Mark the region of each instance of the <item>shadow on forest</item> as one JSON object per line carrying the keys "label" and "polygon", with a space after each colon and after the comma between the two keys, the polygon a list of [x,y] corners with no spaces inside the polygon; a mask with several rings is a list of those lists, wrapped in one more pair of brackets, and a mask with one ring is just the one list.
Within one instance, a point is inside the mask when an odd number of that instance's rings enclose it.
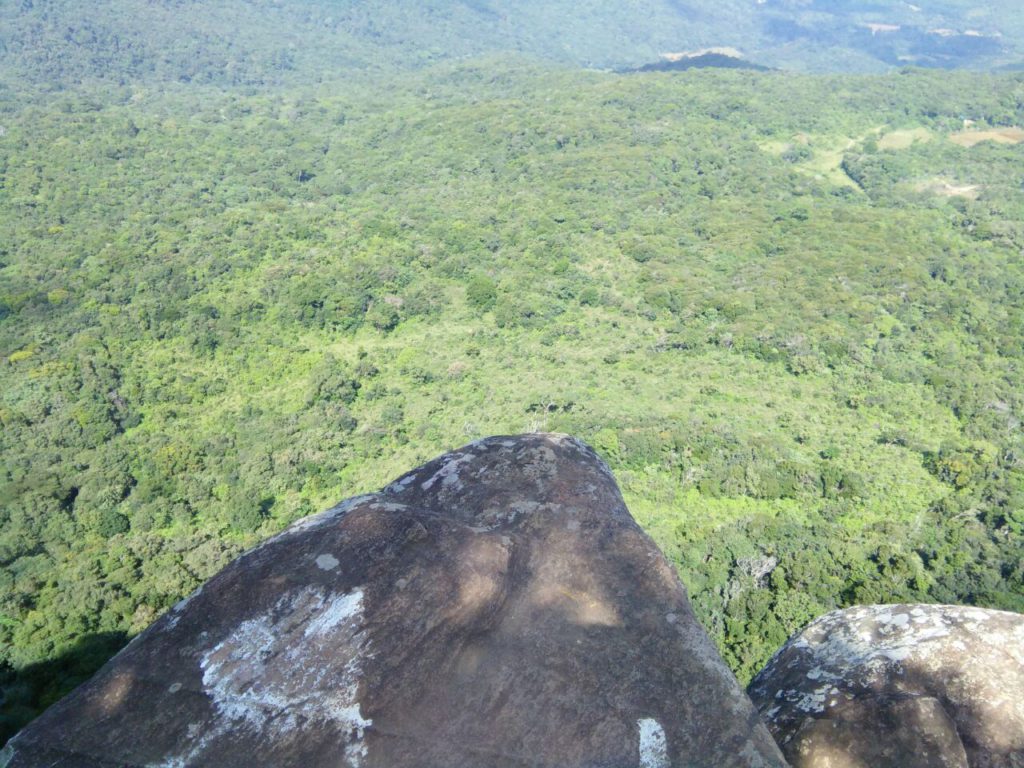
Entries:
{"label": "shadow on forest", "polygon": [[129,638],[124,632],[105,632],[82,637],[67,651],[54,659],[17,669],[6,667],[0,668],[0,748],[22,728],[51,705],[89,678],[128,642]]}

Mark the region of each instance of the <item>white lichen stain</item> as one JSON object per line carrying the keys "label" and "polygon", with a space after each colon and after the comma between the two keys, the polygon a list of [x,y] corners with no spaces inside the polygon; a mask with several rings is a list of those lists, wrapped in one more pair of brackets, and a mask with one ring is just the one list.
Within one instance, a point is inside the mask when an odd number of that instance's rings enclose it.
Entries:
{"label": "white lichen stain", "polygon": [[804,712],[823,712],[825,702],[829,690],[829,686],[825,686],[808,693],[799,694],[795,704],[796,708]]}
{"label": "white lichen stain", "polygon": [[913,654],[914,649],[909,646],[898,646],[900,647],[881,649],[878,655],[891,661],[898,662],[904,661]]}
{"label": "white lichen stain", "polygon": [[813,653],[818,664],[807,674],[811,680],[821,676],[837,680],[838,670],[903,662],[914,656],[926,656],[933,642],[949,636],[951,629],[948,616],[928,614],[918,608],[907,612],[897,612],[881,607],[863,607],[858,609],[830,613],[813,624],[790,648]]}
{"label": "white lichen stain", "polygon": [[[776,689],[775,699],[800,712],[818,713],[835,704],[840,692],[835,683],[846,689],[851,685],[870,686],[881,680],[900,680],[909,668],[920,665],[935,672],[950,662],[951,653],[958,657],[968,652],[977,654],[986,646],[1002,653],[1019,654],[1024,662],[1024,624],[1008,632],[996,630],[996,619],[1001,612],[953,606],[914,607],[900,613],[897,606],[868,606],[831,613],[817,620],[773,658],[768,669],[781,664],[787,669],[807,669],[803,676],[819,685]],[[959,674],[968,674],[969,664],[965,664]],[[782,710],[774,708],[770,718]]]}
{"label": "white lichen stain", "polygon": [[218,715],[216,722],[194,743],[190,753],[181,757],[185,764],[201,764],[204,750],[222,737],[246,728],[271,741],[305,727],[335,727],[342,735],[347,763],[357,767],[366,753],[363,735],[372,722],[362,716],[357,696],[364,661],[371,656],[362,632],[363,591],[357,590],[340,595],[309,586],[284,595],[273,608],[238,625],[232,634],[205,652],[201,662],[203,686]]}
{"label": "white lichen stain", "polygon": [[472,461],[477,457],[469,453],[455,453],[446,457],[443,466],[429,478],[421,484],[421,489],[428,492],[440,480],[443,488],[448,488],[454,486],[458,491],[463,486],[459,476],[461,466]]}
{"label": "white lichen stain", "polygon": [[304,637],[311,638],[328,635],[346,623],[360,618],[361,614],[363,594],[361,590],[356,590],[348,594],[343,595],[326,604],[322,611],[307,623],[304,633]]}
{"label": "white lichen stain", "polygon": [[413,472],[393,482],[384,489],[384,493],[398,493],[404,490],[409,486],[416,482],[418,478],[417,472]]}
{"label": "white lichen stain", "polygon": [[339,563],[338,559],[329,553],[325,553],[316,557],[315,562],[318,567],[322,570],[329,571],[338,567]]}
{"label": "white lichen stain", "polygon": [[409,509],[408,505],[395,502],[374,501],[369,506],[370,508],[387,512],[403,512]]}
{"label": "white lichen stain", "polygon": [[666,736],[663,728],[657,720],[650,718],[638,719],[640,768],[670,768],[670,763],[668,753]]}

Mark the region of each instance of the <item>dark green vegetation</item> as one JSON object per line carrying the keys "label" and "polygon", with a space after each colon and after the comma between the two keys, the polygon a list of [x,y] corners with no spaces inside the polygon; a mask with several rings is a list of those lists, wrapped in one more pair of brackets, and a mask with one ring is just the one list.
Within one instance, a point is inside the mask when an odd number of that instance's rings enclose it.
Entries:
{"label": "dark green vegetation", "polygon": [[[1024,408],[1024,145],[950,141],[970,118],[975,130],[1024,125],[1024,77],[908,71],[883,77],[818,77],[723,70],[620,75],[554,70],[504,55],[435,65],[393,79],[386,61],[367,74],[330,69],[377,56],[385,42],[422,65],[449,53],[409,53],[402,34],[363,36],[319,65],[308,49],[288,43],[289,6],[266,3],[265,32],[246,27],[229,59],[215,30],[243,6],[224,2],[200,43],[174,43],[193,3],[146,3],[168,14],[144,42],[119,4],[98,4],[83,38],[66,39],[67,3],[35,1],[6,16],[0,110],[0,727],[6,736],[248,545],[343,497],[372,490],[428,458],[482,435],[544,429],[577,433],[608,458],[638,519],[679,567],[699,613],[741,680],[749,677],[793,630],[832,607],[871,601],[948,601],[1024,610],[1024,446],[1020,422]],[[267,58],[269,29],[294,58]],[[34,25],[36,46],[10,34],[11,24]],[[458,13],[485,14],[491,5],[473,2]]]}

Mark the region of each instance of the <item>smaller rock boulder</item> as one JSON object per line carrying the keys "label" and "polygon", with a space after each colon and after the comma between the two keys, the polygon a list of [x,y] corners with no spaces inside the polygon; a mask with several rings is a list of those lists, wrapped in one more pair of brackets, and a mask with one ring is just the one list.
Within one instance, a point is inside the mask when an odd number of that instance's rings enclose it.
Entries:
{"label": "smaller rock boulder", "polygon": [[1024,615],[969,607],[926,605],[861,606],[825,615],[790,640],[755,678],[747,689],[793,768],[1021,768],[1024,764]]}

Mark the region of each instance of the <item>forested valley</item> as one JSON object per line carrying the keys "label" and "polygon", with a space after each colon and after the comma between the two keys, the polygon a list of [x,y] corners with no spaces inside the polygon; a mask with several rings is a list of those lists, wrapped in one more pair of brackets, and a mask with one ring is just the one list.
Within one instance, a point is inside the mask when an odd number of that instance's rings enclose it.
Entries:
{"label": "forested valley", "polygon": [[830,609],[857,603],[908,601],[960,603],[1024,611],[1024,162],[1024,75],[903,69],[876,75],[701,70],[641,73],[596,71],[505,53],[429,63],[397,74],[383,69],[267,85],[121,78],[48,88],[16,77],[0,84],[0,742],[93,671],[132,637],[244,549],[344,497],[374,490],[426,459],[485,435],[541,430],[573,433],[592,445],[612,467],[634,516],[679,569],[701,620],[743,683],[793,631]]}

